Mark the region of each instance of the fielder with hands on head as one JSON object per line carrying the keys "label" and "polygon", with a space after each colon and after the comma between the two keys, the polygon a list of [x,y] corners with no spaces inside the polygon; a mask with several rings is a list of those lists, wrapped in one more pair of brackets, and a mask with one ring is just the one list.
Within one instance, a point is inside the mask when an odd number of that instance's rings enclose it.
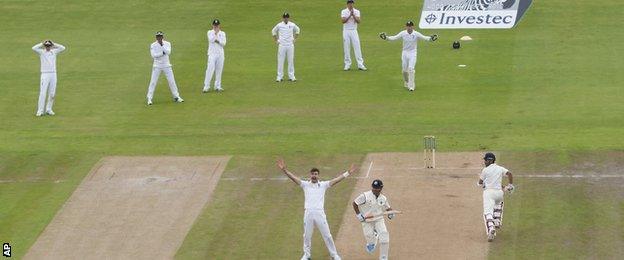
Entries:
{"label": "fielder with hands on head", "polygon": [[281,158],[277,163],[278,168],[290,179],[302,188],[304,192],[305,201],[304,208],[304,230],[303,249],[304,253],[301,259],[306,260],[311,259],[311,242],[314,225],[318,228],[321,234],[332,259],[337,260],[341,259],[337,252],[326,218],[324,210],[324,205],[325,191],[329,188],[340,182],[351,174],[357,171],[356,165],[352,164],[349,170],[328,181],[320,181],[319,178],[320,171],[316,168],[310,169],[310,180],[306,181],[302,180],[289,171],[285,162]]}
{"label": "fielder with hands on head", "polygon": [[[357,218],[362,223],[363,232],[367,243],[365,248],[368,253],[373,253],[377,245],[378,239],[380,243],[380,260],[387,260],[389,253],[389,234],[385,225],[383,214],[384,211],[393,211],[385,195],[381,194],[383,187],[383,182],[377,179],[372,182],[372,189],[361,194],[353,201],[352,205]],[[388,219],[393,219],[395,215],[392,213],[388,214]]]}
{"label": "fielder with hands on head", "polygon": [[156,34],[156,41],[150,45],[150,53],[154,61],[152,70],[151,79],[148,87],[147,100],[148,105],[153,105],[152,99],[158,80],[160,73],[164,73],[167,79],[174,101],[180,103],[185,101],[180,97],[169,58],[172,51],[172,46],[170,42],[164,40],[164,33],[159,30]]}
{"label": "fielder with hands on head", "polygon": [[414,91],[415,87],[415,66],[417,58],[417,44],[418,40],[423,40],[432,42],[437,40],[438,36],[435,34],[431,36],[426,36],[414,30],[414,25],[413,21],[408,21],[405,25],[406,29],[393,36],[387,36],[385,32],[380,33],[380,38],[384,40],[388,40],[392,41],[401,39],[403,41],[402,60],[402,67],[404,82],[404,86],[410,91]]}
{"label": "fielder with hands on head", "polygon": [[367,70],[364,65],[364,61],[362,56],[359,37],[357,29],[358,24],[361,22],[360,10],[353,8],[354,0],[347,0],[347,7],[341,11],[341,19],[343,26],[343,37],[344,59],[344,70],[346,71],[350,69],[351,63],[351,57],[350,53],[351,45],[353,46],[355,56],[357,64],[359,70]]}
{"label": "fielder with hands on head", "polygon": [[221,84],[221,79],[224,62],[224,47],[226,44],[226,36],[225,32],[221,31],[220,26],[220,21],[216,19],[212,21],[212,30],[207,31],[208,45],[208,56],[207,67],[204,84],[203,91],[205,93],[209,92],[210,88],[210,84],[212,79],[213,73],[215,76],[214,87],[217,92],[223,91]]}
{"label": "fielder with hands on head", "polygon": [[[62,44],[55,43],[50,40],[45,40],[43,43],[39,43],[32,47],[32,50],[39,54],[40,58],[40,70],[41,74],[40,81],[40,91],[36,116],[39,117],[44,115],[44,108],[45,110],[45,114],[50,115],[55,115],[52,109],[54,103],[57,83],[56,64],[56,56],[66,49]],[[46,103],[46,95],[47,97],[47,106]]]}
{"label": "fielder with hands on head", "polygon": [[[482,171],[477,185],[483,188],[483,198],[484,218],[488,240],[490,243],[496,235],[496,227],[500,225],[500,219],[496,220],[494,216],[495,207],[502,205],[504,192],[503,190],[511,192],[514,190],[512,173],[505,168],[496,164],[496,158],[494,154],[488,151],[483,158],[485,167]],[[502,176],[504,175],[508,176],[508,185],[503,188],[502,183]]]}
{"label": "fielder with hands on head", "polygon": [[288,59],[288,73],[289,81],[296,81],[294,65],[294,44],[300,32],[300,28],[294,23],[289,21],[290,15],[286,11],[282,16],[282,21],[277,24],[272,30],[272,34],[274,41],[278,44],[277,63],[277,75],[276,82],[281,82],[283,79],[283,71],[284,59]]}

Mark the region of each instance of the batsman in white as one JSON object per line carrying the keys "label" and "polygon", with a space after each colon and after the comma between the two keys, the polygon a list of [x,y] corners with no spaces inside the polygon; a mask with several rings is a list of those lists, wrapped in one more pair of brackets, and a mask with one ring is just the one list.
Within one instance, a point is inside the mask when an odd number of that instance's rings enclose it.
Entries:
{"label": "batsman in white", "polygon": [[[384,218],[381,214],[385,211],[391,211],[392,209],[386,197],[381,192],[383,188],[383,182],[377,179],[372,182],[372,189],[361,194],[353,201],[352,205],[358,219],[362,225],[364,235],[367,243],[365,248],[368,253],[373,253],[373,252],[377,246],[377,242],[380,241],[380,260],[387,260],[389,253],[389,234],[385,225]],[[377,216],[367,221],[365,216]],[[394,214],[388,214],[388,218],[390,219],[394,218]]]}
{"label": "batsman in white", "polygon": [[403,40],[402,61],[402,67],[404,82],[404,86],[410,91],[414,91],[415,87],[415,66],[417,58],[417,44],[418,40],[432,41],[432,42],[437,40],[438,36],[435,34],[431,36],[426,36],[414,30],[414,25],[413,21],[408,21],[406,24],[406,29],[393,36],[387,36],[385,32],[380,33],[380,37],[384,40],[388,40],[392,41],[401,39]]}
{"label": "batsman in white", "polygon": [[[487,152],[484,157],[484,161],[485,167],[482,171],[477,185],[483,188],[483,197],[484,219],[488,241],[491,242],[496,235],[496,228],[500,227],[501,223],[504,190],[511,192],[514,190],[512,173],[505,168],[496,164],[496,158],[493,153]],[[502,176],[504,175],[508,176],[508,184],[503,189],[502,182]],[[499,210],[499,214],[495,214],[497,210]]]}
{"label": "batsman in white", "polygon": [[340,182],[351,174],[358,170],[353,163],[349,170],[341,174],[335,178],[329,181],[320,181],[319,178],[320,171],[316,168],[310,169],[310,180],[306,181],[302,180],[289,171],[284,161],[280,159],[277,162],[277,166],[282,170],[284,174],[303,189],[305,199],[304,210],[305,208],[304,216],[303,255],[301,259],[306,260],[311,259],[311,242],[314,225],[318,228],[321,234],[332,259],[337,260],[341,259],[337,252],[326,218],[324,210],[324,205],[325,191],[329,188]]}
{"label": "batsman in white", "polygon": [[272,30],[272,35],[277,45],[278,43],[277,64],[277,75],[276,82],[281,82],[283,79],[284,58],[288,60],[288,73],[289,81],[296,81],[294,65],[294,44],[300,32],[300,28],[294,23],[289,21],[290,15],[286,11],[282,16],[282,22],[278,23]]}
{"label": "batsman in white", "polygon": [[347,7],[341,11],[341,19],[343,26],[343,36],[344,58],[344,70],[346,71],[350,69],[351,65],[351,59],[350,50],[352,44],[359,71],[360,70],[367,70],[364,65],[364,61],[362,56],[359,37],[357,29],[358,25],[361,21],[360,11],[354,8],[354,0],[347,0]]}
{"label": "batsman in white", "polygon": [[[39,43],[32,47],[32,50],[39,54],[40,58],[40,69],[41,73],[40,82],[40,92],[38,102],[38,108],[36,114],[39,117],[44,115],[44,108],[45,110],[45,114],[50,115],[56,114],[52,111],[56,92],[57,79],[56,68],[56,56],[66,49],[62,44],[55,43],[50,40],[46,40],[42,43]],[[46,95],[47,97],[47,106],[46,103]]]}
{"label": "batsman in white", "polygon": [[164,73],[167,79],[174,101],[180,103],[185,101],[180,97],[169,58],[172,51],[172,47],[170,42],[164,40],[164,33],[159,30],[156,34],[156,41],[150,45],[150,51],[151,55],[154,60],[153,65],[152,72],[147,94],[147,105],[153,105],[152,99],[158,80],[160,73]]}
{"label": "batsman in white", "polygon": [[203,91],[205,93],[209,92],[210,88],[210,84],[212,79],[213,74],[215,74],[214,88],[218,92],[223,91],[221,84],[221,77],[223,69],[224,61],[224,47],[226,44],[226,36],[225,32],[221,31],[220,26],[220,21],[216,19],[212,21],[212,30],[207,31],[208,45],[208,56],[207,67],[204,84]]}

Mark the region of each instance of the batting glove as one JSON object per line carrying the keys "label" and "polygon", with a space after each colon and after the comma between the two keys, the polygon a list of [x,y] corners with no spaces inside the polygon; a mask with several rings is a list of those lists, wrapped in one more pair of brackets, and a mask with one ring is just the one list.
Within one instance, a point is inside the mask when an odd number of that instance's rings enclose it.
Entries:
{"label": "batting glove", "polygon": [[513,193],[513,192],[515,188],[513,184],[508,184],[505,188],[505,190],[511,193]]}
{"label": "batting glove", "polygon": [[485,188],[485,184],[483,183],[479,183],[479,180],[476,184],[476,186],[481,188]]}
{"label": "batting glove", "polygon": [[395,215],[394,213],[386,215],[388,216],[388,219],[392,219],[396,216]]}
{"label": "batting glove", "polygon": [[361,222],[364,222],[365,220],[365,218],[363,214],[361,213],[357,214],[356,215],[357,219]]}
{"label": "batting glove", "polygon": [[379,34],[379,37],[384,40],[388,39],[387,38],[387,36],[385,32],[383,32]]}
{"label": "batting glove", "polygon": [[435,34],[431,36],[431,40],[432,42],[437,40],[438,38],[438,36],[439,35]]}

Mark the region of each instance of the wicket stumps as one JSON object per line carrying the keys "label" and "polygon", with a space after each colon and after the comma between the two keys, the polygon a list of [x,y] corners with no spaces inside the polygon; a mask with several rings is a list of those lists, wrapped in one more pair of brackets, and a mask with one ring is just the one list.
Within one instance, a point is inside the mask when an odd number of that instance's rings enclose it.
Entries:
{"label": "wicket stumps", "polygon": [[435,159],[436,141],[435,136],[424,136],[423,142],[424,146],[424,160],[425,168],[435,168]]}

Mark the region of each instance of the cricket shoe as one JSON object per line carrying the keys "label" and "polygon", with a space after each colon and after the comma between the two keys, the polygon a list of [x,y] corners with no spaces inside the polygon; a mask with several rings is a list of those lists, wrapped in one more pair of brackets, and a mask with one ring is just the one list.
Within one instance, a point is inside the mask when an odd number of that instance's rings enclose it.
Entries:
{"label": "cricket shoe", "polygon": [[217,87],[216,92],[220,93],[224,91],[222,88],[218,88]]}
{"label": "cricket shoe", "polygon": [[45,114],[53,116],[56,114],[51,110],[49,110],[45,112],[47,113]]}
{"label": "cricket shoe", "polygon": [[311,260],[311,257],[307,256],[308,255],[303,255],[301,258],[301,260]]}
{"label": "cricket shoe", "polygon": [[296,79],[289,79],[288,81],[292,82],[296,82],[298,80]]}
{"label": "cricket shoe", "polygon": [[185,101],[180,97],[176,97],[175,99],[174,97],[174,102],[181,103]]}
{"label": "cricket shoe", "polygon": [[282,82],[284,80],[282,79],[276,79],[276,82]]}
{"label": "cricket shoe", "polygon": [[349,71],[350,69],[350,67],[344,67],[343,70],[345,71]]}
{"label": "cricket shoe", "polygon": [[367,253],[372,254],[374,251],[376,247],[376,244],[368,244],[367,243],[366,248]]}
{"label": "cricket shoe", "polygon": [[409,88],[409,91],[412,92],[415,90],[413,88]]}
{"label": "cricket shoe", "polygon": [[151,99],[148,99],[147,104],[148,105],[152,105],[153,103]]}
{"label": "cricket shoe", "polygon": [[341,260],[341,257],[338,255],[336,255],[332,257],[332,260]]}
{"label": "cricket shoe", "polygon": [[358,70],[365,71],[367,71],[367,68],[365,67],[361,67],[359,68],[358,69]]}
{"label": "cricket shoe", "polygon": [[36,112],[36,116],[39,117],[43,116],[45,114],[43,112],[39,111],[40,112]]}
{"label": "cricket shoe", "polygon": [[203,88],[202,92],[205,93],[211,92],[210,91],[210,89],[208,88]]}

